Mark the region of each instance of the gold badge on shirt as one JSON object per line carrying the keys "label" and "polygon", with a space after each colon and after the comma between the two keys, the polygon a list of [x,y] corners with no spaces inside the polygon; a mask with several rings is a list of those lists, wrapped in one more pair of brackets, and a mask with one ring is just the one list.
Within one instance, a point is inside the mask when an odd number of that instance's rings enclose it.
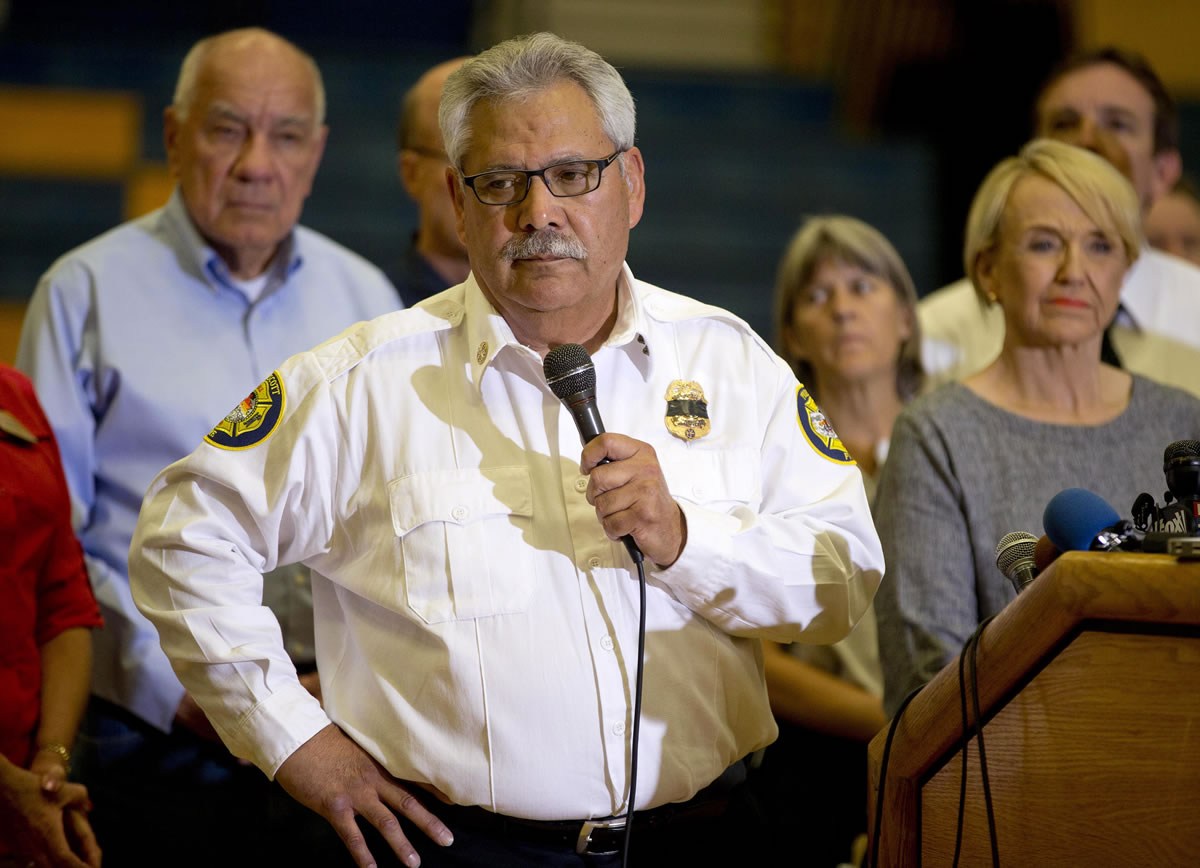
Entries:
{"label": "gold badge on shirt", "polygon": [[686,441],[691,441],[706,436],[710,430],[707,405],[702,387],[696,382],[680,380],[670,382],[665,397],[667,403],[665,422],[667,429],[675,436]]}

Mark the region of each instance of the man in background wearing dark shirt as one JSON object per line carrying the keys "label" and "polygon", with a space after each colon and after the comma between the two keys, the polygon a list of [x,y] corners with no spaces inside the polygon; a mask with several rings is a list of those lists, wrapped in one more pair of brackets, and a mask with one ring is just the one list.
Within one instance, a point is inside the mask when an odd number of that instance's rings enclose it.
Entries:
{"label": "man in background wearing dark shirt", "polygon": [[404,96],[397,132],[397,172],[408,195],[418,207],[418,226],[400,260],[388,275],[409,307],[442,290],[465,280],[469,271],[466,248],[458,236],[452,200],[446,184],[445,173],[448,163],[438,123],[437,113],[443,85],[447,77],[469,58],[462,57],[440,63],[424,73]]}

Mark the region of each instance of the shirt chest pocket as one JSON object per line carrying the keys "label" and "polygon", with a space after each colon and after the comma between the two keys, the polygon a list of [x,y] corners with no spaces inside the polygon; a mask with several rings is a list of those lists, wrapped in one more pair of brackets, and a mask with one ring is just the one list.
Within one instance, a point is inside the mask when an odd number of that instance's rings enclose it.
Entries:
{"label": "shirt chest pocket", "polygon": [[533,559],[527,536],[532,519],[532,487],[526,467],[446,470],[415,474],[388,483],[389,504],[394,529],[401,542],[406,599],[409,607],[425,622],[434,623],[521,612],[526,609],[533,584]]}
{"label": "shirt chest pocket", "polygon": [[762,500],[758,453],[750,449],[701,449],[691,445],[682,450],[659,454],[659,461],[671,494],[677,498],[718,510],[725,510],[739,506],[755,506]]}

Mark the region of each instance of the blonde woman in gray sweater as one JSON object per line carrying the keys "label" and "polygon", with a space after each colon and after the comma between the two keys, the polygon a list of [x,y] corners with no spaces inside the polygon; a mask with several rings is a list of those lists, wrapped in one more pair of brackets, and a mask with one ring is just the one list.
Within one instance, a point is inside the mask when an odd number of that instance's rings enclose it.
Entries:
{"label": "blonde woman in gray sweater", "polygon": [[1138,493],[1161,486],[1161,451],[1170,441],[1200,437],[1200,400],[1100,361],[1106,328],[1117,314],[1122,280],[1143,244],[1139,207],[1132,187],[1110,164],[1087,150],[1039,139],[994,168],[981,185],[969,212],[964,263],[983,304],[1000,305],[1007,325],[1002,353],[989,367],[959,383],[950,383],[910,404],[898,417],[874,512],[888,569],[876,600],[886,711],[893,714],[906,695],[952,660],[981,620],[1005,607],[1015,592],[993,563],[995,543],[1014,529],[1040,533],[1042,511],[1051,496],[1068,487],[1085,487],[1104,497],[1120,512],[1127,512]]}

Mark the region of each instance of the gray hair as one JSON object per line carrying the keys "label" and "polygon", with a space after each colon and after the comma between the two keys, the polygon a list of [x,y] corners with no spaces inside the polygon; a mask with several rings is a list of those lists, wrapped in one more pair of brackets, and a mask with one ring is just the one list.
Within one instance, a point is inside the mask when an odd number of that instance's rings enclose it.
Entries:
{"label": "gray hair", "polygon": [[965,233],[964,264],[967,273],[982,301],[986,301],[978,277],[980,257],[997,246],[1004,212],[1012,192],[1018,181],[1029,175],[1038,175],[1054,183],[1069,195],[1092,222],[1103,232],[1121,240],[1130,266],[1138,257],[1144,240],[1140,204],[1130,182],[1107,161],[1089,150],[1049,139],[1035,139],[1026,145],[1017,156],[1004,159],[992,169],[981,184],[970,207]]}
{"label": "gray hair", "polygon": [[625,151],[634,145],[636,118],[633,98],[617,70],[595,52],[578,43],[565,40],[553,34],[544,32],[509,39],[481,53],[449,76],[444,87],[439,112],[439,123],[448,156],[452,164],[461,170],[463,156],[471,143],[470,114],[475,105],[484,100],[517,100],[526,98],[565,80],[574,82],[582,88],[595,106],[605,132],[618,151]]}
{"label": "gray hair", "polygon": [[312,77],[314,90],[314,112],[315,126],[320,127],[325,121],[326,99],[322,76],[314,59],[291,42],[263,28],[244,28],[228,31],[205,38],[194,44],[183,60],[173,95],[172,105],[178,118],[182,121],[186,119],[194,100],[197,79],[209,54],[223,42],[243,39],[267,37],[294,51],[308,69]]}
{"label": "gray hair", "polygon": [[808,362],[791,354],[784,339],[784,331],[790,327],[797,299],[808,287],[820,265],[833,261],[855,266],[889,284],[896,294],[903,313],[911,319],[912,333],[900,346],[896,371],[897,396],[906,401],[915,396],[923,385],[924,373],[920,357],[920,333],[916,309],[918,300],[914,283],[899,254],[885,236],[865,222],[849,216],[834,215],[809,217],[793,237],[786,250],[778,271],[775,298],[776,349],[816,397],[817,387],[814,370]]}

